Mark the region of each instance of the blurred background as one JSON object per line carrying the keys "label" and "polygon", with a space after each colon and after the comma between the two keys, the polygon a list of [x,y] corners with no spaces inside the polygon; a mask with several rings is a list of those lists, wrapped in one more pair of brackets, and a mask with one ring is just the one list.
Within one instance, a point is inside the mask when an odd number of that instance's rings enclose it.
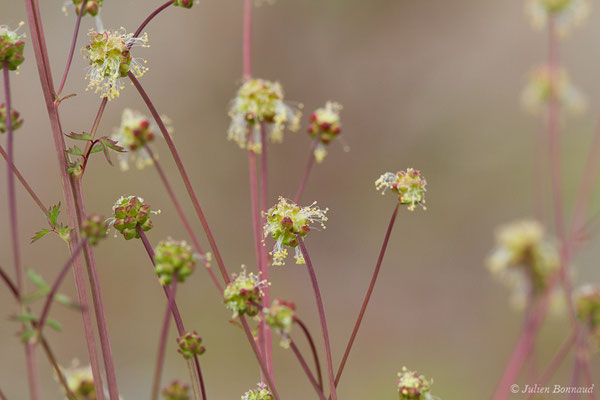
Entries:
{"label": "blurred background", "polygon": [[[306,239],[321,283],[332,338],[334,365],[338,365],[366,290],[394,204],[394,196],[380,196],[373,186],[380,173],[413,167],[421,170],[428,182],[428,211],[400,211],[379,281],[341,383],[340,399],[396,399],[396,374],[405,365],[435,379],[433,393],[443,399],[480,400],[491,396],[519,334],[523,314],[510,307],[509,291],[492,278],[483,264],[493,245],[493,231],[500,224],[533,215],[533,170],[539,120],[522,112],[519,98],[530,69],[545,59],[546,34],[532,30],[523,13],[523,2],[360,0],[279,0],[275,5],[254,8],[253,75],[282,82],[287,98],[305,104],[302,131],[286,134],[283,144],[270,146],[270,205],[281,195],[292,197],[303,173],[311,141],[306,133],[308,113],[332,99],[343,104],[343,135],[351,151],[334,141],[323,164],[315,166],[303,198],[330,209],[326,232],[314,232]],[[242,263],[255,269],[246,153],[226,139],[228,106],[242,79],[242,2],[238,0],[202,0],[190,10],[171,8],[147,27],[151,48],[137,48],[133,55],[148,60],[149,71],[141,80],[157,107],[174,121],[175,139],[230,271],[238,271]],[[125,400],[148,398],[165,300],[140,242],[110,237],[96,251],[120,389]],[[208,349],[201,361],[210,399],[237,399],[258,381],[258,369],[242,331],[228,323],[230,316],[201,267],[179,291],[178,300],[187,326],[200,332]],[[582,117],[562,122],[565,197],[570,210],[594,129],[600,98],[599,62],[600,10],[593,10],[589,20],[561,44],[561,56],[574,81],[588,96],[589,109]],[[27,38],[26,59],[18,76],[12,75],[13,103],[26,120],[16,136],[16,163],[48,206],[62,200],[55,152],[30,42]],[[163,213],[154,217],[155,228],[148,234],[153,245],[165,237],[187,237],[153,168],[124,172],[106,165],[99,154],[92,161],[84,181],[88,211],[108,215],[118,196],[137,194]],[[51,235],[30,246],[28,238],[46,225],[46,220],[19,185],[18,190],[19,223],[24,265],[52,281],[68,256],[63,242]],[[15,334],[19,327],[8,318],[16,310],[12,298],[6,289],[0,290],[0,387],[10,400],[27,398],[24,352]],[[271,268],[273,295],[294,301],[321,346],[315,302],[306,270],[290,261],[285,267]],[[77,51],[65,93],[78,93],[61,106],[64,131],[89,130],[101,99],[85,89],[85,63]],[[40,2],[55,79],[62,73],[73,29],[74,11],[67,18],[61,11],[61,0]],[[50,314],[64,324],[64,333],[45,330],[62,366],[76,358],[85,364],[87,356],[80,315],[56,305]],[[314,393],[291,352],[278,347],[274,336],[276,379],[282,399],[314,398]],[[133,30],[161,1],[106,1],[101,13],[106,28]],[[537,348],[537,364],[543,367],[570,330],[567,318],[548,319]],[[128,84],[120,98],[109,103],[98,134],[109,135],[119,123],[122,110],[127,107],[147,112],[136,91]],[[600,281],[598,240],[594,238],[576,255],[576,283]],[[0,196],[0,265],[12,272],[6,196]],[[154,144],[191,220],[197,221],[163,141]],[[175,351],[173,328],[163,381],[187,379],[186,365]],[[14,26],[26,18],[23,2],[4,2],[0,6],[1,23]],[[62,398],[45,358],[38,354],[45,399]],[[572,363],[571,357],[550,383],[568,385]],[[84,18],[78,47],[82,47],[93,19]],[[71,275],[63,286],[63,292],[76,297]],[[1,162],[0,186],[5,190],[6,164]],[[592,367],[597,379],[600,368],[597,358]],[[205,239],[199,224],[194,225],[199,238]],[[597,195],[592,208],[599,209]]]}

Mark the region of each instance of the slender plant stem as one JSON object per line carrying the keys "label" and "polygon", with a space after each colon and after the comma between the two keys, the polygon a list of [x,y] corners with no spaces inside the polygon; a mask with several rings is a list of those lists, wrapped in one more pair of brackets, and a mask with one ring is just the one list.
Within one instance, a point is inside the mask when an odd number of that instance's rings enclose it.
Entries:
{"label": "slender plant stem", "polygon": [[55,356],[45,338],[42,335],[40,342],[45,353],[64,391],[69,400],[77,400],[77,399],[69,387],[65,377],[57,361]]}
{"label": "slender plant stem", "polygon": [[10,168],[32,199],[46,216],[47,218],[50,215],[48,210],[34,191],[27,181],[20,172],[17,168],[14,163],[8,163],[8,156],[4,149],[0,145],[0,154],[7,162],[8,167]]}
{"label": "slender plant stem", "polygon": [[163,135],[176,164],[189,196],[193,204],[207,237],[212,251],[215,257],[221,273],[226,284],[229,284],[230,279],[213,235],[198,201],[197,197],[187,173],[170,135],[167,130],[165,125],[152,102],[136,77],[129,71],[128,76],[138,91],[153,116]]}
{"label": "slender plant stem", "polygon": [[298,203],[303,192],[309,176],[313,167],[315,159],[314,152],[319,140],[317,136],[311,144],[309,157],[304,173],[303,177],[295,195],[294,200],[295,203]]}
{"label": "slender plant stem", "polygon": [[41,336],[43,328],[45,324],[51,305],[58,290],[62,282],[66,276],[74,261],[76,257],[78,257],[85,244],[87,243],[87,239],[82,239],[76,246],[73,252],[61,270],[52,287],[49,293],[46,298],[41,315],[38,321],[38,335]]}
{"label": "slender plant stem", "polygon": [[4,270],[0,266],[0,276],[5,283],[8,287],[15,298],[19,303],[20,301],[20,295],[19,291],[11,279]]}
{"label": "slender plant stem", "polygon": [[159,7],[148,16],[137,29],[133,36],[135,38],[139,37],[143,29],[147,26],[149,22],[161,12],[173,4],[173,0],[169,0]]}
{"label": "slender plant stem", "polygon": [[337,395],[332,362],[331,347],[323,303],[315,271],[312,264],[311,260],[301,235],[297,234],[297,239],[309,273],[315,296],[321,324],[324,343],[325,346],[329,381],[332,399],[337,400]]}
{"label": "slender plant stem", "polygon": [[244,0],[243,28],[243,72],[244,80],[248,80],[251,76],[251,41],[252,37],[251,33],[252,29],[252,0]]}
{"label": "slender plant stem", "polygon": [[[154,165],[177,212],[183,224],[195,247],[197,252],[203,255],[205,254],[201,247],[197,238],[193,231],[187,218],[165,173],[160,164],[157,157],[154,154],[150,146],[146,143],[145,148],[153,162]],[[203,262],[205,267],[217,289],[220,293],[224,292],[222,286],[215,275],[209,263],[203,257]]]}
{"label": "slender plant stem", "polygon": [[0,400],[8,400],[6,396],[4,394],[0,388]]}
{"label": "slender plant stem", "polygon": [[[179,334],[181,336],[185,335],[186,332],[181,315],[173,295],[174,293],[168,287],[161,285],[167,298],[169,307]],[[139,226],[136,228],[144,247],[151,261],[153,266],[155,266],[154,257],[154,251],[150,244],[144,231]],[[206,400],[206,394],[205,387],[199,363],[197,359],[197,355],[194,355],[194,365],[197,379],[201,389],[203,400]]]}
{"label": "slender plant stem", "polygon": [[61,82],[58,90],[57,97],[60,97],[61,93],[64,88],[73,58],[76,45],[82,17],[85,11],[88,0],[84,0],[80,7],[80,11],[78,14],[75,26],[71,44],[67,61]]}
{"label": "slender plant stem", "polygon": [[[171,317],[171,308],[169,304],[167,304],[164,315],[163,320],[159,342],[155,367],[155,371],[153,377],[152,391],[151,400],[159,400],[160,385],[164,363],[166,348]],[[176,282],[173,282],[172,297],[175,298],[176,292]]]}
{"label": "slender plant stem", "polygon": [[322,392],[324,387],[323,384],[323,377],[320,363],[317,351],[312,337],[308,329],[304,323],[300,319],[296,318],[295,322],[300,326],[310,346],[314,361],[318,380],[319,386]]}
{"label": "slender plant stem", "polygon": [[301,353],[292,339],[290,337],[290,342],[289,344],[297,358],[309,380],[312,385],[317,393],[317,394],[321,400],[326,400],[322,387],[318,384],[315,378],[309,368]]}
{"label": "slender plant stem", "polygon": [[397,203],[392,214],[380,252],[371,280],[370,284],[364,299],[356,322],[354,327],[336,375],[335,384],[338,384],[347,361],[351,349],[355,340],[367,307],[374,289],[379,273],[391,234],[399,209],[399,203]]}

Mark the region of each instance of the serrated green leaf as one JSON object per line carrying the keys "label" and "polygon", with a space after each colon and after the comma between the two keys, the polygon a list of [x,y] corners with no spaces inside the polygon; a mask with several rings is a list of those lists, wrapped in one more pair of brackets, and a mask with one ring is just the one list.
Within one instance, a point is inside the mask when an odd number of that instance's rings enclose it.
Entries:
{"label": "serrated green leaf", "polygon": [[72,146],[74,147],[67,150],[66,149],[66,153],[77,156],[83,156],[83,151],[76,146]]}
{"label": "serrated green leaf", "polygon": [[77,310],[81,310],[82,309],[81,305],[73,301],[72,299],[65,295],[59,293],[55,295],[55,300],[60,304],[66,307]]}
{"label": "serrated green leaf", "polygon": [[31,238],[31,242],[29,243],[33,243],[40,239],[48,233],[52,232],[52,230],[48,229],[44,229],[40,231],[35,233],[35,235]]}
{"label": "serrated green leaf", "polygon": [[22,302],[26,304],[31,304],[45,297],[49,294],[50,290],[49,288],[47,289],[40,289],[22,298]]}
{"label": "serrated green leaf", "polygon": [[100,142],[102,146],[102,148],[104,152],[105,157],[109,165],[113,166],[113,164],[110,158],[109,149],[109,148],[105,143],[105,142],[101,140]]}
{"label": "serrated green leaf", "polygon": [[70,239],[71,229],[67,226],[61,224],[56,230],[56,232],[59,236],[64,241],[68,244],[70,243]]}
{"label": "serrated green leaf", "polygon": [[126,150],[122,147],[118,145],[118,142],[111,139],[107,137],[102,137],[99,139],[102,144],[107,147],[118,152],[126,152]]}
{"label": "serrated green leaf", "polygon": [[90,152],[90,154],[92,154],[100,152],[103,150],[103,147],[101,143],[96,143],[92,148]]}
{"label": "serrated green leaf", "polygon": [[46,325],[47,325],[59,332],[63,330],[63,328],[61,324],[56,320],[52,318],[48,317],[46,319]]}
{"label": "serrated green leaf", "polygon": [[23,313],[21,314],[15,315],[11,318],[15,321],[22,322],[33,322],[37,320],[37,318],[34,314],[28,313]]}
{"label": "serrated green leaf", "polygon": [[61,204],[59,201],[59,203],[55,205],[50,207],[49,213],[49,217],[48,217],[50,222],[53,227],[56,227],[58,217],[60,213]]}
{"label": "serrated green leaf", "polygon": [[83,132],[80,134],[73,132],[69,133],[71,134],[64,134],[68,137],[75,140],[80,140],[87,141],[92,140],[92,137],[87,133]]}
{"label": "serrated green leaf", "polygon": [[50,287],[45,281],[42,276],[36,273],[34,269],[30,269],[26,272],[29,278],[38,288],[47,290],[51,288]]}

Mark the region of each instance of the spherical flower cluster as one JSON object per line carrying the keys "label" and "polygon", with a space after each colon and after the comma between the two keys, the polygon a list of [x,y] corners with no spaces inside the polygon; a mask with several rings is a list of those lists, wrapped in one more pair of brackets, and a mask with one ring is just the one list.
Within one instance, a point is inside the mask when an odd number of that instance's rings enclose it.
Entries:
{"label": "spherical flower cluster", "polygon": [[[0,133],[4,133],[8,130],[7,123],[7,111],[5,103],[0,104]],[[12,128],[13,132],[22,126],[24,120],[20,116],[19,112],[11,108],[11,116]]]}
{"label": "spherical flower cluster", "polygon": [[525,109],[534,114],[538,114],[546,109],[547,104],[554,99],[568,110],[571,114],[577,114],[583,112],[586,108],[586,101],[584,96],[577,88],[573,86],[567,72],[562,68],[554,70],[547,65],[541,65],[532,70],[529,80],[522,93],[522,103]]}
{"label": "spherical flower cluster", "polygon": [[242,148],[246,148],[260,154],[262,148],[261,139],[261,126],[264,125],[268,139],[275,143],[280,143],[283,138],[283,132],[286,127],[293,131],[297,130],[301,114],[298,109],[293,108],[284,101],[283,91],[279,83],[260,79],[253,79],[245,82],[241,87],[232,103],[229,114],[231,118],[231,122],[228,132],[228,139],[234,141]]}
{"label": "spherical flower cluster", "polygon": [[182,336],[177,339],[178,347],[179,345],[178,351],[185,359],[189,359],[196,355],[200,355],[204,354],[206,350],[204,346],[202,346],[202,340],[195,331],[187,332]]}
{"label": "spherical flower cluster", "polygon": [[326,216],[328,209],[322,210],[315,206],[316,202],[307,207],[301,207],[287,199],[279,196],[279,202],[268,210],[266,214],[266,223],[264,229],[264,234],[265,238],[271,236],[275,241],[275,245],[271,254],[273,258],[272,265],[283,265],[288,253],[286,247],[290,247],[295,248],[295,258],[297,264],[304,264],[305,260],[298,246],[298,240],[297,235],[303,238],[307,235],[310,230],[309,224],[318,222],[324,230],[325,228],[324,222],[328,220]]}
{"label": "spherical flower cluster", "polygon": [[0,25],[0,70],[2,70],[6,63],[8,70],[16,70],[19,65],[23,63],[24,59],[23,53],[24,49],[24,42],[22,39],[25,35],[20,35],[17,30],[25,24],[21,22],[16,30],[10,30],[6,25]]}
{"label": "spherical flower cluster", "polygon": [[140,237],[137,229],[138,227],[145,231],[150,230],[153,226],[150,217],[152,212],[149,205],[145,204],[142,198],[135,196],[130,196],[126,197],[122,197],[117,201],[113,207],[113,217],[109,223],[118,231],[123,234],[124,238],[127,240]]}
{"label": "spherical flower cluster", "polygon": [[591,333],[596,339],[598,346],[600,346],[600,287],[596,287],[589,285],[579,288],[575,295],[575,306],[578,318],[582,323],[587,325]]}
{"label": "spherical flower cluster", "polygon": [[96,245],[98,242],[106,237],[108,228],[108,224],[103,216],[93,214],[87,217],[85,221],[83,221],[81,230],[82,236],[86,238],[88,242],[92,245]]}
{"label": "spherical flower cluster", "polygon": [[319,108],[313,113],[312,113],[310,118],[311,122],[308,132],[311,136],[319,141],[314,151],[314,155],[317,162],[321,163],[327,154],[326,146],[341,133],[341,126],[339,112],[343,109],[341,105],[335,102],[327,102],[325,107]]}
{"label": "spherical flower cluster", "polygon": [[388,188],[399,196],[399,202],[402,204],[408,204],[408,210],[413,211],[419,204],[425,211],[425,196],[427,181],[421,176],[420,171],[409,168],[405,171],[400,171],[396,173],[387,172],[374,182],[377,190],[382,190],[383,195]]}
{"label": "spherical flower cluster", "polygon": [[292,329],[293,324],[296,319],[295,303],[289,302],[279,299],[274,299],[270,308],[263,310],[266,323],[283,336],[282,338],[281,345],[286,348],[289,346],[289,340],[288,336]]}
{"label": "spherical flower cluster", "polygon": [[257,315],[259,311],[258,305],[263,294],[262,289],[268,284],[266,280],[261,281],[258,276],[253,273],[248,274],[243,266],[240,274],[234,274],[233,279],[227,286],[224,291],[224,301],[226,308],[233,312],[233,318],[245,314],[252,317]]}
{"label": "spherical flower cluster", "polygon": [[533,26],[539,30],[547,26],[549,20],[553,18],[557,32],[564,37],[573,28],[579,25],[589,15],[590,9],[590,0],[527,0],[525,7],[526,13],[529,17]]}
{"label": "spherical flower cluster", "polygon": [[252,389],[245,393],[241,398],[243,400],[273,400],[275,399],[271,392],[268,389],[267,385],[263,383],[257,383],[257,389]]}
{"label": "spherical flower cluster", "polygon": [[402,372],[398,372],[398,378],[397,387],[399,395],[399,400],[431,400],[435,399],[430,393],[432,381],[426,379],[425,376],[413,371],[409,371],[406,367],[402,367]]}
{"label": "spherical flower cluster", "polygon": [[96,400],[96,392],[92,373],[91,366],[83,367],[78,367],[75,362],[75,366],[68,368],[64,368],[63,372],[66,380],[67,386],[74,395],[77,400]]}
{"label": "spherical flower cluster", "polygon": [[496,234],[496,248],[488,260],[488,268],[507,285],[515,289],[515,301],[529,295],[541,295],[547,288],[554,273],[558,271],[560,265],[558,253],[554,244],[546,238],[543,226],[539,222],[531,220],[522,220],[500,227]]}
{"label": "spherical flower cluster", "polygon": [[177,241],[170,239],[165,241],[161,241],[155,249],[155,271],[162,285],[170,285],[174,277],[177,277],[178,282],[184,282],[189,275],[193,272],[195,265],[195,258],[191,247],[184,241]]}
{"label": "spherical flower cluster", "polygon": [[193,4],[194,4],[194,0],[174,0],[173,5],[185,8],[192,8]]}
{"label": "spherical flower cluster", "polygon": [[110,138],[117,142],[119,146],[125,148],[128,152],[119,153],[120,159],[120,166],[122,170],[129,170],[129,161],[133,162],[138,169],[142,169],[146,166],[152,165],[154,161],[144,146],[153,141],[155,136],[154,128],[148,118],[141,113],[129,109],[125,109],[122,114],[120,126]]}
{"label": "spherical flower cluster", "polygon": [[164,400],[191,400],[190,393],[190,386],[177,380],[174,380],[166,387],[162,391],[162,393]]}
{"label": "spherical flower cluster", "polygon": [[[97,16],[102,5],[104,0],[88,0],[85,8],[83,11],[83,15],[89,14],[92,16]],[[80,12],[83,4],[84,0],[72,0],[72,3],[75,7],[76,13],[78,16]],[[66,6],[64,6],[62,11],[66,13]]]}
{"label": "spherical flower cluster", "polygon": [[101,93],[101,97],[111,100],[119,96],[120,92],[124,87],[122,80],[130,72],[138,78],[148,70],[139,60],[132,57],[130,49],[135,46],[147,47],[147,33],[140,38],[134,38],[132,34],[126,34],[123,27],[119,31],[109,32],[111,31],[97,32],[92,29],[89,33],[91,43],[85,47],[85,57],[88,61],[90,66],[85,77],[89,80],[88,89],[92,89],[96,93]]}

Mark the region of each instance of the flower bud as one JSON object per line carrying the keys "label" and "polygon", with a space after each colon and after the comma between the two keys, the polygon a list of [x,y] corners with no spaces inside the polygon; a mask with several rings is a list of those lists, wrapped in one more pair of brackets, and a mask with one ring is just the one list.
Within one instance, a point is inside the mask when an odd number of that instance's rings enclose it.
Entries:
{"label": "flower bud", "polygon": [[95,245],[101,240],[106,237],[108,228],[108,224],[103,216],[93,214],[87,217],[87,218],[82,224],[82,229],[81,233],[87,240],[91,245]]}
{"label": "flower bud", "polygon": [[341,105],[335,102],[327,102],[325,107],[317,109],[311,116],[311,124],[307,132],[315,139],[320,140],[314,152],[315,158],[318,162],[322,162],[327,154],[326,146],[341,133],[341,126],[339,112],[343,109]]}
{"label": "flower bud", "polygon": [[137,230],[138,226],[144,231],[149,231],[153,226],[149,215],[155,212],[150,210],[150,206],[145,204],[142,198],[134,196],[130,196],[128,197],[122,197],[117,201],[113,207],[113,216],[111,224],[116,230],[123,234],[124,238],[128,240],[139,237]]}
{"label": "flower bud", "polygon": [[176,241],[169,239],[170,240],[160,242],[155,249],[155,271],[162,285],[169,285],[176,276],[179,282],[184,282],[189,275],[193,272],[195,265],[194,255],[191,247],[184,241]]}
{"label": "flower bud", "polygon": [[177,339],[178,347],[179,345],[178,351],[185,359],[189,359],[196,355],[200,355],[204,354],[206,350],[204,346],[202,346],[202,340],[195,331],[187,332],[182,336]]}
{"label": "flower bud", "polygon": [[[0,133],[4,133],[8,130],[7,123],[7,111],[6,106],[3,102],[0,106]],[[20,128],[23,123],[23,119],[20,118],[19,112],[11,108],[11,116],[12,128],[13,132]]]}
{"label": "flower bud", "polygon": [[164,400],[191,400],[190,393],[190,386],[177,380],[174,380],[166,387],[162,391],[162,393]]}
{"label": "flower bud", "polygon": [[173,5],[176,6],[187,8],[192,8],[194,1],[195,0],[174,0]]}
{"label": "flower bud", "polygon": [[257,389],[252,389],[245,393],[241,398],[243,400],[274,400],[274,397],[268,389],[267,385],[263,383],[257,383]]}
{"label": "flower bud", "polygon": [[590,285],[586,285],[577,290],[575,294],[575,303],[576,315],[580,322],[586,325],[597,342],[597,346],[600,346],[600,287],[595,287]]}
{"label": "flower bud", "polygon": [[0,26],[0,69],[1,71],[6,63],[8,70],[16,70],[19,65],[23,63],[24,59],[23,53],[24,49],[24,42],[22,39],[25,35],[19,35],[17,30],[25,24],[22,21],[17,28],[12,32],[7,26],[3,25]]}
{"label": "flower bud", "polygon": [[265,281],[260,281],[258,276],[252,273],[247,274],[244,266],[240,275],[234,274],[233,279],[227,286],[224,291],[224,301],[226,308],[233,312],[232,318],[245,314],[252,317],[257,315],[259,311],[258,303],[259,304],[263,295],[262,288],[269,284]]}
{"label": "flower bud", "polygon": [[83,367],[78,367],[76,362],[72,368],[64,368],[63,371],[68,388],[72,392],[76,399],[96,399],[96,392],[92,373],[91,366]]}
{"label": "flower bud", "polygon": [[291,332],[293,324],[296,319],[295,303],[289,302],[279,299],[274,299],[270,308],[263,310],[266,323],[283,336],[281,343],[282,347],[288,348],[289,344],[289,340],[287,337]]}
{"label": "flower bud", "polygon": [[425,378],[425,376],[412,371],[408,371],[406,367],[402,367],[402,372],[398,373],[398,378],[397,387],[399,395],[399,400],[429,400],[435,398],[430,394],[431,386],[431,382]]}
{"label": "flower bud", "polygon": [[400,204],[408,204],[408,210],[413,211],[418,204],[425,210],[425,196],[427,181],[421,177],[420,171],[409,168],[405,171],[401,171],[394,173],[387,172],[380,177],[375,183],[377,190],[382,190],[382,195],[388,189],[397,194]]}

